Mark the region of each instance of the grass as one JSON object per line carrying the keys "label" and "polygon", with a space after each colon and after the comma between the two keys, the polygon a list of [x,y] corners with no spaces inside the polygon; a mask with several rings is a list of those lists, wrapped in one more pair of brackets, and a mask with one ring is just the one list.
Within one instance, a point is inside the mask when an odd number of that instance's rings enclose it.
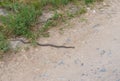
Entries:
{"label": "grass", "polygon": [[56,7],[60,5],[65,5],[69,3],[69,1],[72,1],[70,0],[41,0],[41,4],[42,6],[51,5],[55,7]]}
{"label": "grass", "polygon": [[[0,21],[3,23],[0,26],[0,51],[5,52],[9,50],[10,48],[9,42],[8,40],[9,38],[18,37],[24,37],[29,39],[34,40],[37,38],[37,35],[34,34],[34,30],[36,29],[35,25],[36,25],[38,18],[42,13],[42,9],[43,10],[50,7],[51,8],[59,8],[73,2],[79,2],[79,0],[2,0],[4,1],[0,1],[0,7],[4,8],[8,11],[8,15],[6,16],[0,16]],[[55,11],[54,16],[45,23],[42,28],[39,29],[39,32],[43,34],[45,32],[53,26],[55,26],[58,22],[62,22],[64,20],[64,16]],[[103,0],[81,0],[83,3],[87,5],[94,2],[101,1]],[[82,14],[86,12],[86,8],[84,6],[81,10],[76,13],[77,14]],[[66,14],[70,17],[74,17],[74,15],[70,13],[68,13]],[[46,36],[48,36],[47,34]]]}
{"label": "grass", "polygon": [[89,4],[95,2],[100,2],[104,0],[84,0],[85,2],[85,4]]}
{"label": "grass", "polygon": [[1,33],[0,34],[0,53],[3,52],[1,53],[8,51],[10,49],[9,46],[9,42],[8,42],[6,37]]}
{"label": "grass", "polygon": [[36,10],[34,6],[30,5],[26,5],[17,3],[13,4],[12,5],[11,3],[10,8],[14,13],[13,15],[13,13],[8,15],[9,16],[2,16],[1,19],[0,19],[6,28],[7,29],[6,31],[8,32],[4,32],[7,34],[5,35],[19,36],[30,37],[31,33],[31,27],[35,25],[35,23],[37,20],[38,14],[39,16],[41,12]]}
{"label": "grass", "polygon": [[47,23],[46,21],[43,26],[40,30],[41,35],[45,36],[43,37],[48,37],[49,36],[48,33],[45,32],[50,29],[52,27],[56,26],[58,22],[60,23],[62,18],[62,14],[60,14],[56,11],[55,11],[53,16],[51,16],[53,17],[48,20],[47,19]]}

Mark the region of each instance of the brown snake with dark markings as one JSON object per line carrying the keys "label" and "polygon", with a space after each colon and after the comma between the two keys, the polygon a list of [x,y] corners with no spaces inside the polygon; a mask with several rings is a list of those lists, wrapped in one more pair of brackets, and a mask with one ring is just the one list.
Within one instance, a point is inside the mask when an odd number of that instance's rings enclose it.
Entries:
{"label": "brown snake with dark markings", "polygon": [[[76,48],[73,46],[61,46],[50,44],[41,44],[37,42],[35,43],[39,46],[43,46],[46,47],[44,46],[48,47],[46,46],[57,48]],[[10,40],[13,41],[19,41],[25,44],[28,44],[33,42],[25,42],[24,40],[18,39],[14,39],[16,40]]]}

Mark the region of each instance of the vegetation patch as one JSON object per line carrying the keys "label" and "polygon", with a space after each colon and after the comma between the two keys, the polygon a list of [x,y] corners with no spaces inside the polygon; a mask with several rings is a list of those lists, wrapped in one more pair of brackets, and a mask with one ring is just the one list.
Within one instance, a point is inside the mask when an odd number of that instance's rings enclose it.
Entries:
{"label": "vegetation patch", "polygon": [[[8,39],[18,37],[23,37],[27,38],[31,40],[33,40],[37,39],[38,35],[37,34],[44,34],[47,30],[61,22],[63,22],[65,18],[66,19],[70,17],[74,17],[74,14],[69,13],[65,13],[68,15],[66,16],[65,14],[61,14],[56,11],[56,9],[63,7],[68,4],[71,3],[81,3],[84,5],[82,6],[89,5],[91,3],[99,1],[103,1],[101,0],[2,0],[0,2],[0,8],[5,9],[7,11],[7,15],[5,16],[1,15],[0,18],[0,50],[1,52],[5,52],[9,50],[10,48],[9,42]],[[36,24],[38,20],[39,16],[43,15],[42,14],[42,11],[46,9],[46,8],[48,9],[52,8],[51,9],[55,10],[55,12],[52,18],[47,20],[42,27],[36,31],[38,32],[40,33],[34,33],[36,32],[35,28],[36,30]],[[84,7],[77,12],[75,13],[78,14],[82,14],[86,12],[86,8]],[[44,35],[47,36],[49,35]]]}
{"label": "vegetation patch", "polygon": [[10,48],[9,42],[5,36],[4,37],[3,33],[0,33],[0,58],[1,56],[1,55],[11,49]]}

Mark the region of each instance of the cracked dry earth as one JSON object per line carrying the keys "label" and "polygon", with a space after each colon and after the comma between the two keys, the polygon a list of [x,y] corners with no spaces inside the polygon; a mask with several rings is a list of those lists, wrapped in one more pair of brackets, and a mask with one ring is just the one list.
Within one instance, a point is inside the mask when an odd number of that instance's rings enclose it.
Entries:
{"label": "cracked dry earth", "polygon": [[120,81],[120,6],[120,0],[106,0],[103,8],[96,9],[94,10],[90,10],[85,14],[86,22],[81,22],[79,17],[71,20],[66,24],[68,25],[63,25],[60,27],[65,27],[62,32],[56,29],[53,28],[53,29],[49,31],[51,36],[48,38],[43,38],[38,41],[44,43],[49,43],[59,45],[63,44],[64,45],[70,45],[75,46],[75,49],[60,49],[49,47],[40,47],[32,48],[32,47],[27,51],[22,50],[20,53],[14,54],[15,55],[5,57],[6,60],[1,61],[0,64],[0,81]]}

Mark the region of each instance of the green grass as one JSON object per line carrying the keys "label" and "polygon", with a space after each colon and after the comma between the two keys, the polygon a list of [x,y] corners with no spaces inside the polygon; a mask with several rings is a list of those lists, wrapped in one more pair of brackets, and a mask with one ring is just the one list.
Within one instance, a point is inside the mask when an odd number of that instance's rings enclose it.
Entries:
{"label": "green grass", "polygon": [[16,3],[15,4],[11,4],[10,9],[11,7],[11,9],[14,13],[14,14],[12,13],[7,16],[2,16],[1,19],[0,19],[6,28],[6,31],[8,32],[4,32],[8,35],[21,36],[27,37],[30,37],[31,33],[31,27],[34,26],[37,20],[37,18],[40,14],[41,12],[35,9],[35,7],[31,5],[29,5],[31,6],[22,4]]}
{"label": "green grass", "polygon": [[[8,12],[8,15],[6,16],[0,16],[0,20],[2,23],[2,25],[0,25],[0,51],[5,52],[10,49],[9,43],[8,39],[14,37],[25,37],[29,39],[35,40],[38,35],[35,34],[34,31],[36,28],[35,26],[37,22],[38,17],[42,14],[42,10],[46,9],[46,7],[49,8],[49,7],[54,9],[55,8],[59,8],[73,2],[79,2],[79,0],[32,0],[28,1],[28,3],[23,2],[19,2],[19,0],[5,0],[0,2],[0,7],[1,7],[5,8]],[[58,12],[55,12],[54,16],[45,23],[42,28],[39,29],[40,35],[41,33],[45,35],[45,36],[49,36],[45,34],[43,33],[45,32],[52,27],[57,25],[58,22],[60,22],[64,21],[65,18],[64,18],[63,14],[59,14]],[[80,0],[84,3],[82,4],[87,4],[87,5],[94,2],[101,1],[103,0]],[[83,8],[82,8],[75,14],[82,14],[86,12],[86,8],[84,6]],[[70,17],[74,17],[74,14],[68,13],[66,14]],[[27,0],[23,0],[25,1]]]}
{"label": "green grass", "polygon": [[85,0],[86,5],[87,4],[92,3],[96,0]]}
{"label": "green grass", "polygon": [[55,11],[53,16],[51,17],[53,18],[48,19],[44,24],[42,28],[41,28],[39,32],[41,32],[39,33],[45,37],[49,37],[48,33],[46,31],[50,29],[52,27],[56,26],[57,24],[62,22],[63,20],[63,15],[59,13],[56,11]]}
{"label": "green grass", "polygon": [[8,51],[10,49],[9,46],[9,41],[8,43],[7,38],[3,35],[4,34],[0,32],[0,53],[2,53]]}
{"label": "green grass", "polygon": [[69,2],[73,0],[41,0],[41,4],[42,6],[51,5],[55,7],[56,7],[60,5],[65,5],[69,3]]}
{"label": "green grass", "polygon": [[89,4],[95,2],[100,2],[104,0],[84,0],[85,2],[85,4]]}

